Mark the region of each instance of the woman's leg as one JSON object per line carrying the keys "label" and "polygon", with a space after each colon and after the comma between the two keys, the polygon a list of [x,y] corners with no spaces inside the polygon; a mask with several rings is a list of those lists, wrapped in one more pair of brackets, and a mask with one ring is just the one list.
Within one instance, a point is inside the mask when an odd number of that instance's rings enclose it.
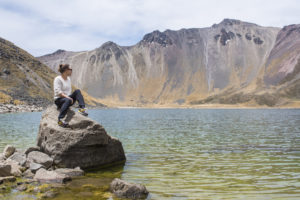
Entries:
{"label": "woman's leg", "polygon": [[55,103],[58,107],[62,107],[60,109],[60,113],[58,117],[58,120],[62,119],[63,118],[64,118],[67,113],[68,108],[70,107],[72,103],[71,99],[65,98],[60,98],[56,100]]}
{"label": "woman's leg", "polygon": [[73,103],[72,105],[74,104],[77,99],[80,108],[85,108],[85,104],[84,99],[82,95],[80,90],[78,89],[76,90],[70,95],[68,96],[71,97],[73,99]]}

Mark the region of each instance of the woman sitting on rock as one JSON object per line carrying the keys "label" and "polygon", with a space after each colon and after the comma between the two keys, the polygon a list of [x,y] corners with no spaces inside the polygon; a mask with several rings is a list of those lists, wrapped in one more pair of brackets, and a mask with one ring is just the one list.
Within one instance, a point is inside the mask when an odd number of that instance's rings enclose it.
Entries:
{"label": "woman sitting on rock", "polygon": [[85,109],[85,102],[80,90],[78,89],[71,93],[72,91],[71,81],[70,77],[72,73],[72,69],[70,68],[69,64],[61,64],[59,65],[59,69],[58,71],[62,74],[57,76],[54,80],[54,97],[55,103],[60,110],[60,113],[58,117],[58,125],[63,127],[67,127],[68,123],[65,121],[63,119],[67,113],[68,108],[74,104],[77,99],[80,108],[78,111],[81,115],[87,116],[88,114]]}

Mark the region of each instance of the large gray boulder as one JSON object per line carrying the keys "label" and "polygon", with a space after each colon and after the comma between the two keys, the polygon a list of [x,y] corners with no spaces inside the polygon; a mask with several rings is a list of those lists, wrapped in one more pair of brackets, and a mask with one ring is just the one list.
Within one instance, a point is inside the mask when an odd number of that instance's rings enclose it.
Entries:
{"label": "large gray boulder", "polygon": [[127,160],[126,159],[122,144],[119,140],[108,135],[105,130],[101,125],[87,117],[83,116],[69,108],[65,120],[69,122],[70,128],[65,128],[58,126],[57,119],[59,112],[55,105],[51,105],[43,113],[40,124],[37,142],[37,146],[39,146],[41,151],[52,157],[56,166],[63,168],[72,168],[79,167],[83,169],[95,168],[123,163]]}

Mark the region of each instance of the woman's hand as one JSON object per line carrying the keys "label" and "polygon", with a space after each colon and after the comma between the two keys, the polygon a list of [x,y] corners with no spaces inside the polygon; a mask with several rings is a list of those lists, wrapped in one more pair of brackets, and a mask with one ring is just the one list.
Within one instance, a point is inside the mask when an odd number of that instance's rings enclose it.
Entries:
{"label": "woman's hand", "polygon": [[71,99],[71,104],[73,104],[73,99],[70,97],[66,97],[70,99]]}
{"label": "woman's hand", "polygon": [[71,99],[71,103],[72,105],[74,100],[70,97],[66,95],[63,93],[61,93],[60,96],[66,98]]}

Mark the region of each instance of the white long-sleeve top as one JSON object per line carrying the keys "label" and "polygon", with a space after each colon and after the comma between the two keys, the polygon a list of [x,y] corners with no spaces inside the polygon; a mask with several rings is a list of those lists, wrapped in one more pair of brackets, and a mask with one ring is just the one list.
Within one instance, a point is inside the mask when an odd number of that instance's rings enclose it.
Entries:
{"label": "white long-sleeve top", "polygon": [[63,93],[64,93],[64,94],[69,96],[71,93],[72,92],[71,81],[70,77],[67,77],[67,80],[64,80],[62,76],[60,75],[58,76],[54,79],[54,100],[56,100],[56,99],[61,97],[60,94]]}

